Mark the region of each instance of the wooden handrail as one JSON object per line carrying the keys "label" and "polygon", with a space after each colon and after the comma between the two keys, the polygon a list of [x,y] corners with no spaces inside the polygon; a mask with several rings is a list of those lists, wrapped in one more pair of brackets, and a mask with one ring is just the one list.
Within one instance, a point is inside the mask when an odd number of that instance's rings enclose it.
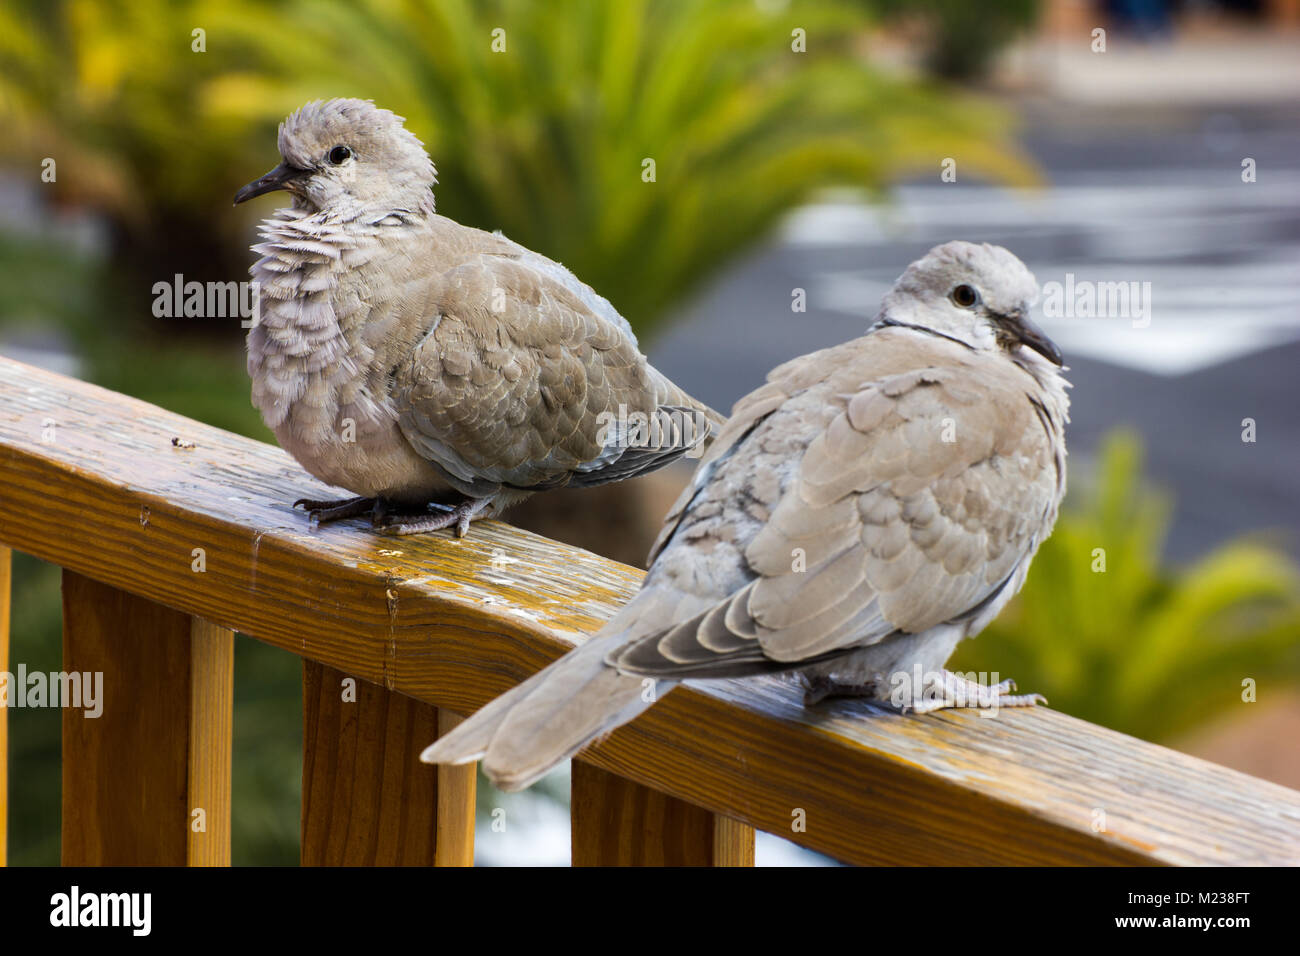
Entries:
{"label": "wooden handrail", "polygon": [[[279,450],[90,385],[0,358],[0,543],[60,565],[71,573],[208,623],[208,670],[221,629],[237,630],[303,657],[309,686],[332,688],[347,675],[377,685],[344,736],[338,715],[309,701],[312,772],[330,772],[304,795],[304,860],[323,862],[429,862],[446,833],[442,862],[465,862],[466,774],[416,765],[415,753],[457,714],[468,714],[554,659],[605,621],[636,588],[641,572],[495,522],[479,523],[465,540],[436,535],[392,539],[356,523],[313,529],[289,505],[297,497],[330,494]],[[771,679],[686,686],[582,755],[574,795],[574,862],[748,862],[753,856],[748,824],[856,864],[1294,864],[1300,861],[1300,793],[1042,708],[1003,712],[991,720],[963,711],[916,718],[845,701],[806,712],[793,683]],[[412,808],[408,795],[421,794],[438,832],[427,841],[418,821],[390,819],[386,807]],[[191,716],[185,733],[210,745],[214,728]],[[344,778],[344,757],[385,771]],[[629,798],[630,785],[654,791],[654,800]],[[201,653],[192,633],[187,658]],[[429,850],[401,855],[416,842]]]}
{"label": "wooden handrail", "polygon": [[[10,606],[12,550],[0,545],[0,671],[6,670],[9,654]],[[0,707],[0,866],[6,866],[7,860],[8,750],[8,707]]]}

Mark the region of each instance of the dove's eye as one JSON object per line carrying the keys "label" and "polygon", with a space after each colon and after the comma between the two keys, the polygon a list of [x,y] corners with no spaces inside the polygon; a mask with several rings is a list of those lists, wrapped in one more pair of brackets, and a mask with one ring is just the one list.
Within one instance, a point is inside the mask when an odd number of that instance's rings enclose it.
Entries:
{"label": "dove's eye", "polygon": [[980,300],[977,290],[971,286],[966,284],[957,285],[951,292],[950,297],[953,303],[963,308],[970,308],[977,304]]}
{"label": "dove's eye", "polygon": [[331,149],[327,156],[328,161],[334,165],[339,165],[343,163],[353,156],[352,150],[348,147],[344,145],[338,145]]}

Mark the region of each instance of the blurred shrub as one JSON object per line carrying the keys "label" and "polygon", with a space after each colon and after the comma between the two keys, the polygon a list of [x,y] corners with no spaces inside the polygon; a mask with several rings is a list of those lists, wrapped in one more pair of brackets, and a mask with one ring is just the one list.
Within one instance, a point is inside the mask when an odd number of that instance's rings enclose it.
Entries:
{"label": "blurred shrub", "polygon": [[[777,219],[823,186],[846,185],[875,191],[908,172],[936,170],[942,157],[956,156],[970,175],[1026,183],[1033,173],[1009,143],[1007,118],[1000,110],[950,89],[885,78],[854,53],[863,11],[846,0],[811,0],[774,12],[750,0],[472,1],[466,0],[287,0],[281,3],[142,0],[103,2],[16,0],[0,14],[0,113],[12,129],[10,145],[32,166],[44,155],[59,158],[58,196],[104,209],[119,230],[118,260],[141,267],[150,282],[186,258],[243,271],[246,221],[229,208],[234,189],[275,164],[274,124],[312,97],[361,96],[400,112],[429,146],[440,171],[439,209],[461,222],[496,229],[565,263],[615,303],[642,331],[727,260],[758,242]],[[206,53],[191,52],[193,29],[206,29]],[[792,52],[794,29],[806,30],[806,53]],[[655,160],[655,182],[642,181],[644,159]]]}
{"label": "blurred shrub", "polygon": [[203,25],[215,3],[156,0],[7,0],[0,8],[0,117],[8,134],[2,151],[23,163],[37,183],[44,157],[57,161],[57,180],[42,184],[42,192],[56,204],[93,207],[105,213],[112,230],[114,262],[150,282],[180,270],[201,279],[242,268],[247,259],[235,230],[238,221],[230,215],[231,183],[242,175],[239,158],[251,132],[235,122],[223,123],[201,110],[205,86],[231,68],[233,52],[212,37],[206,54],[192,51],[192,30]]}
{"label": "blurred shrub", "polygon": [[1040,0],[983,0],[977,4],[969,0],[865,0],[865,6],[889,21],[903,20],[918,23],[924,35],[924,59],[927,69],[936,76],[963,81],[982,78],[1002,50],[1035,23],[1042,5]]}
{"label": "blurred shrub", "polygon": [[[1275,684],[1300,680],[1300,570],[1286,554],[1260,543],[1237,539],[1183,570],[1169,569],[1159,561],[1168,525],[1169,503],[1142,485],[1140,446],[1134,437],[1119,433],[1104,445],[1093,481],[1076,488],[1051,537],[1040,547],[1021,595],[977,638],[962,645],[950,666],[957,670],[993,671],[1016,678],[1022,691],[1041,692],[1059,710],[1148,740],[1165,740],[1242,702],[1244,678]],[[1105,572],[1093,571],[1098,549],[1104,549]]]}

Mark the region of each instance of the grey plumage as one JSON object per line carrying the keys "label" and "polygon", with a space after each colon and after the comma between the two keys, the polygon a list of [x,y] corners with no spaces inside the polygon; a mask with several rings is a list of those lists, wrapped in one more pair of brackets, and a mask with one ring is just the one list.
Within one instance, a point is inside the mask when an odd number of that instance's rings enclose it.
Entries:
{"label": "grey plumage", "polygon": [[[885,299],[877,321],[864,337],[784,363],[769,375],[767,384],[742,399],[665,522],[640,592],[601,631],[556,663],[491,703],[424,752],[429,762],[481,760],[488,775],[505,789],[524,787],[592,740],[638,715],[681,680],[796,671],[808,682],[810,702],[826,694],[855,693],[897,703],[895,676],[918,667],[943,676],[923,699],[919,688],[902,703],[921,712],[968,701],[976,706],[1024,706],[1039,698],[1008,696],[1008,684],[979,689],[942,670],[958,641],[981,630],[1019,589],[1038,545],[1050,533],[1065,486],[1064,428],[1068,407],[1057,348],[1026,318],[1038,287],[1023,264],[1003,248],[954,241],[912,264]],[[654,696],[642,694],[647,677],[657,683]]]}
{"label": "grey plumage", "polygon": [[[281,166],[239,191],[237,203],[274,189],[288,189],[294,203],[265,222],[252,275],[260,285],[261,315],[247,338],[253,401],[283,447],[317,478],[379,502],[376,520],[399,532],[454,524],[462,534],[471,519],[493,514],[537,490],[618,480],[657,468],[699,447],[720,419],[648,364],[627,321],[606,301],[562,266],[498,235],[466,227],[434,213],[434,167],[422,145],[393,114],[360,99],[308,103],[280,127]],[[423,509],[429,501],[463,505],[455,514],[396,519],[384,515],[385,508]],[[307,502],[323,518],[351,516],[357,503]],[[666,424],[630,435],[623,423],[638,416]]]}

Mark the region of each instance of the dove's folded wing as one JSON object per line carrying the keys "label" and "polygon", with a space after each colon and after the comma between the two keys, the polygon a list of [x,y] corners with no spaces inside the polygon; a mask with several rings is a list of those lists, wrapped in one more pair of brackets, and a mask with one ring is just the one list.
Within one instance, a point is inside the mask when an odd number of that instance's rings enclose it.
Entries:
{"label": "dove's folded wing", "polygon": [[445,275],[431,328],[405,361],[394,371],[399,424],[406,439],[421,455],[436,462],[466,494],[490,494],[502,485],[527,489],[593,484],[625,478],[658,467],[707,438],[707,430],[688,427],[707,420],[694,414],[700,407],[645,362],[631,333],[583,300],[569,286],[514,255],[485,254],[472,257]]}
{"label": "dove's folded wing", "polygon": [[663,519],[663,526],[648,555],[647,567],[653,563],[676,531],[689,507],[708,486],[721,462],[733,457],[750,434],[795,394],[824,380],[835,365],[835,357],[856,344],[848,343],[837,347],[808,354],[783,363],[768,374],[766,383],[738,400],[698,465],[692,480],[683,491]]}
{"label": "dove's folded wing", "polygon": [[[743,547],[751,580],[735,593],[687,621],[630,642],[610,655],[608,662],[626,673],[669,678],[743,676],[828,659],[903,632],[916,633],[939,624],[970,619],[1018,578],[1054,516],[1063,463],[1054,459],[1055,442],[1024,382],[991,359],[922,333],[886,331],[777,369],[768,385],[748,397],[719,439],[700,472],[712,461],[745,468],[744,444],[769,442],[768,429],[805,432],[806,451],[786,486],[753,504],[770,515]],[[704,480],[686,493],[669,521],[659,552],[710,489]],[[806,421],[792,424],[788,408],[773,415],[794,393],[814,387],[833,392],[806,404]],[[766,484],[751,481],[751,497]]]}

